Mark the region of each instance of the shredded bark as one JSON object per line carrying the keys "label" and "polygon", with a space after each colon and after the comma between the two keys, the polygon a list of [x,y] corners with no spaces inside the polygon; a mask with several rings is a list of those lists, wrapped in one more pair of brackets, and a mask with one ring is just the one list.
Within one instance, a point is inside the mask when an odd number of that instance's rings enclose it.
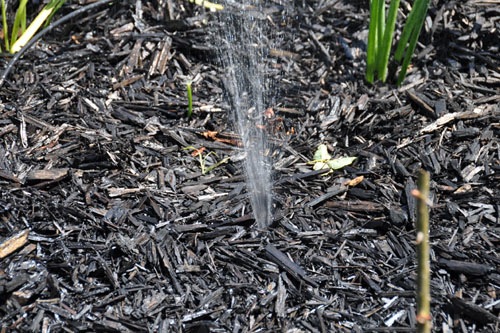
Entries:
{"label": "shredded bark", "polygon": [[[393,83],[369,85],[364,81],[365,57],[369,13],[366,1],[301,1],[269,4],[256,18],[273,27],[262,41],[268,52],[263,60],[271,85],[268,123],[261,129],[271,132],[269,155],[273,160],[273,226],[259,231],[254,222],[243,171],[244,150],[232,123],[232,107],[224,87],[224,71],[217,56],[216,34],[221,30],[218,15],[186,1],[143,1],[104,5],[51,29],[14,64],[0,91],[0,320],[4,332],[103,332],[413,332],[416,326],[415,299],[416,266],[415,247],[416,202],[411,194],[420,168],[431,172],[431,266],[432,320],[435,331],[492,332],[499,331],[500,241],[500,126],[499,5],[488,1],[433,1],[408,76],[399,89]],[[338,170],[313,170],[310,162],[319,144],[326,144],[332,157],[358,157],[353,164]],[[187,120],[186,80],[192,80],[194,115]],[[63,5],[56,18],[84,7],[83,3]],[[3,56],[0,61],[3,72],[10,58]]]}

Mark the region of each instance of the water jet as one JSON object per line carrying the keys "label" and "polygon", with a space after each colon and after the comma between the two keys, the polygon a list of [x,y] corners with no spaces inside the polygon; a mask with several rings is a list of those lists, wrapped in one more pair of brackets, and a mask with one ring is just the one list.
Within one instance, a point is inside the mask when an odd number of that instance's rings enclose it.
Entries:
{"label": "water jet", "polygon": [[268,134],[265,128],[265,110],[271,104],[269,90],[270,83],[266,75],[266,55],[270,47],[267,37],[266,20],[261,1],[255,0],[245,0],[237,4],[228,0],[224,5],[224,9],[221,13],[219,22],[220,30],[218,46],[219,56],[225,72],[224,77],[224,83],[230,102],[232,119],[239,134],[246,154],[244,165],[246,177],[247,190],[254,217],[259,228],[267,228],[272,222],[272,183],[271,178],[272,164],[268,153],[269,147]]}

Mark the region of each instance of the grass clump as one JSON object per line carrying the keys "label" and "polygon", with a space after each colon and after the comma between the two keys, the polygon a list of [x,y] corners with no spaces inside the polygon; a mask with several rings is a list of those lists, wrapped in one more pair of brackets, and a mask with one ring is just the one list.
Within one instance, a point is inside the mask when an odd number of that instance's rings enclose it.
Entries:
{"label": "grass clump", "polygon": [[[377,78],[383,82],[387,79],[389,61],[400,0],[391,0],[388,12],[386,18],[386,5],[385,0],[370,0],[370,19],[367,52],[367,60],[366,79],[369,83],[373,83]],[[398,87],[405,78],[408,67],[416,46],[421,29],[423,25],[429,4],[430,0],[415,0],[405,23],[402,34],[394,54],[394,60],[401,65],[397,80]]]}
{"label": "grass clump", "polygon": [[9,39],[9,34],[7,12],[7,5],[5,0],[1,0],[0,3],[1,7],[4,42],[5,50],[10,53],[13,54],[19,51],[22,47],[28,43],[42,26],[49,24],[56,11],[64,4],[66,0],[52,0],[47,4],[43,8],[28,27],[26,27],[27,22],[26,13],[26,9],[28,0],[21,0],[17,9],[12,27],[12,30]]}

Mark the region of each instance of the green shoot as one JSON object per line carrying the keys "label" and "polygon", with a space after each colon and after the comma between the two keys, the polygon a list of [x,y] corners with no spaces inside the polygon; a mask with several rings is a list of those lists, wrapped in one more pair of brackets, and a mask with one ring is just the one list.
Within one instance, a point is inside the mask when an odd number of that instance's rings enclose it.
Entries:
{"label": "green shoot", "polygon": [[186,84],[187,96],[188,100],[188,104],[187,117],[190,118],[191,118],[193,112],[193,108],[192,91],[192,82],[190,81],[189,80]]}
{"label": "green shoot", "polygon": [[200,166],[202,174],[204,175],[208,173],[222,164],[227,162],[229,160],[229,156],[212,165],[207,167],[206,163],[207,159],[210,155],[213,155],[217,157],[217,155],[214,151],[207,153],[209,154],[204,154],[205,148],[206,147],[202,147],[198,149],[192,146],[187,147],[183,149],[185,150],[192,150],[192,151],[191,155],[195,157],[196,156],[198,156]]}
{"label": "green shoot", "polygon": [[[9,48],[8,28],[7,23],[6,7],[5,0],[1,0],[1,6],[2,22],[4,37],[5,49],[8,50]],[[1,48],[0,50],[1,52]]]}
{"label": "green shoot", "polygon": [[[386,21],[385,12],[385,0],[370,0],[370,19],[367,52],[367,61],[366,78],[367,82],[372,83],[378,78],[384,83],[387,78],[388,66],[397,16],[400,0],[391,0]],[[404,57],[396,85],[400,85],[404,79],[422,27],[429,4],[429,0],[415,0],[414,6],[409,15],[404,27],[402,35],[397,47],[394,58],[400,64],[404,53]],[[408,43],[408,49],[405,48]]]}
{"label": "green shoot", "polygon": [[313,170],[330,169],[330,173],[331,171],[340,169],[353,163],[356,157],[347,157],[333,158],[328,152],[327,146],[324,144],[320,144],[317,149],[313,157],[313,160],[307,162],[307,164],[313,165]]}
{"label": "green shoot", "polygon": [[12,53],[12,48],[13,44],[17,41],[19,34],[23,34],[26,29],[26,10],[27,0],[21,0],[17,9],[14,22],[12,27],[12,31],[8,51]]}
{"label": "green shoot", "polygon": [[48,24],[56,11],[63,5],[66,0],[52,0],[46,5],[44,7],[31,24],[26,29],[26,12],[27,0],[21,0],[17,9],[13,25],[10,40],[8,36],[7,15],[5,0],[1,0],[2,22],[4,30],[4,41],[6,50],[12,54],[18,52],[37,32],[44,24]]}
{"label": "green shoot", "polygon": [[383,17],[384,15],[384,0],[370,0],[370,17],[369,30],[367,50],[367,60],[366,79],[369,83],[373,83],[375,76],[377,58],[379,42],[379,39],[382,34],[383,26],[382,21],[384,21]]}
{"label": "green shoot", "polygon": [[[380,78],[383,82],[386,82],[388,65],[390,53],[397,16],[397,11],[399,6],[400,0],[392,0],[390,4],[387,23],[381,42],[381,49],[379,55],[377,66],[377,70]],[[384,11],[384,9],[381,10]]]}
{"label": "green shoot", "polygon": [[367,64],[366,79],[369,83],[373,83],[377,75],[384,83],[387,76],[387,71],[389,58],[393,37],[397,15],[397,10],[399,7],[399,0],[391,0],[388,16],[386,23],[385,14],[385,0],[371,0],[370,5],[370,19],[367,54]]}
{"label": "green shoot", "polygon": [[[404,52],[405,55],[403,62],[401,66],[401,70],[398,76],[397,85],[400,85],[406,76],[406,72],[415,49],[422,28],[425,21],[425,18],[429,4],[429,0],[415,1],[414,6],[408,17],[407,22],[403,30],[401,38],[396,50],[394,57],[397,62],[401,62],[402,57]],[[405,53],[404,51],[409,40],[409,43]]]}

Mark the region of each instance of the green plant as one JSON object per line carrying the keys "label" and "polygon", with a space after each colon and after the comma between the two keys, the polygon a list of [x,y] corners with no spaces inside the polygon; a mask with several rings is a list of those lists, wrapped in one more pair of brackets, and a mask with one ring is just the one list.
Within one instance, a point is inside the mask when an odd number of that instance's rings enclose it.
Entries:
{"label": "green plant", "polygon": [[325,169],[329,168],[331,172],[352,164],[356,159],[356,157],[347,157],[333,158],[328,152],[328,147],[324,144],[320,144],[315,152],[312,160],[306,163],[313,166],[313,170],[318,170]]}
{"label": "green plant", "polygon": [[[388,66],[391,48],[393,43],[393,38],[400,0],[391,0],[386,21],[385,0],[370,0],[370,19],[367,52],[367,58],[366,79],[369,83],[373,83],[377,77],[384,83],[387,78]],[[412,56],[416,46],[421,29],[423,25],[429,4],[429,0],[415,0],[404,27],[394,55],[394,60],[402,65],[398,76],[397,83],[398,87],[404,79]]]}
{"label": "green plant", "polygon": [[63,5],[66,0],[52,0],[46,5],[43,8],[30,25],[26,29],[26,12],[27,0],[21,0],[17,9],[13,24],[12,25],[12,31],[9,39],[9,35],[7,17],[7,10],[5,0],[1,0],[0,5],[1,3],[2,20],[4,40],[5,49],[12,54],[18,52],[36,33],[44,24],[47,25],[51,20],[55,12]]}
{"label": "green plant", "polygon": [[227,162],[229,160],[229,156],[212,165],[207,167],[206,162],[208,157],[211,155],[217,156],[217,154],[213,151],[206,154],[204,154],[205,148],[206,147],[202,147],[198,149],[192,146],[187,146],[189,147],[184,148],[184,150],[190,150],[192,151],[191,155],[194,157],[198,156],[199,162],[201,169],[202,174],[204,175],[222,164]]}
{"label": "green plant", "polygon": [[192,82],[189,80],[186,84],[187,95],[188,101],[188,105],[187,116],[189,119],[192,115],[193,110],[192,97]]}

